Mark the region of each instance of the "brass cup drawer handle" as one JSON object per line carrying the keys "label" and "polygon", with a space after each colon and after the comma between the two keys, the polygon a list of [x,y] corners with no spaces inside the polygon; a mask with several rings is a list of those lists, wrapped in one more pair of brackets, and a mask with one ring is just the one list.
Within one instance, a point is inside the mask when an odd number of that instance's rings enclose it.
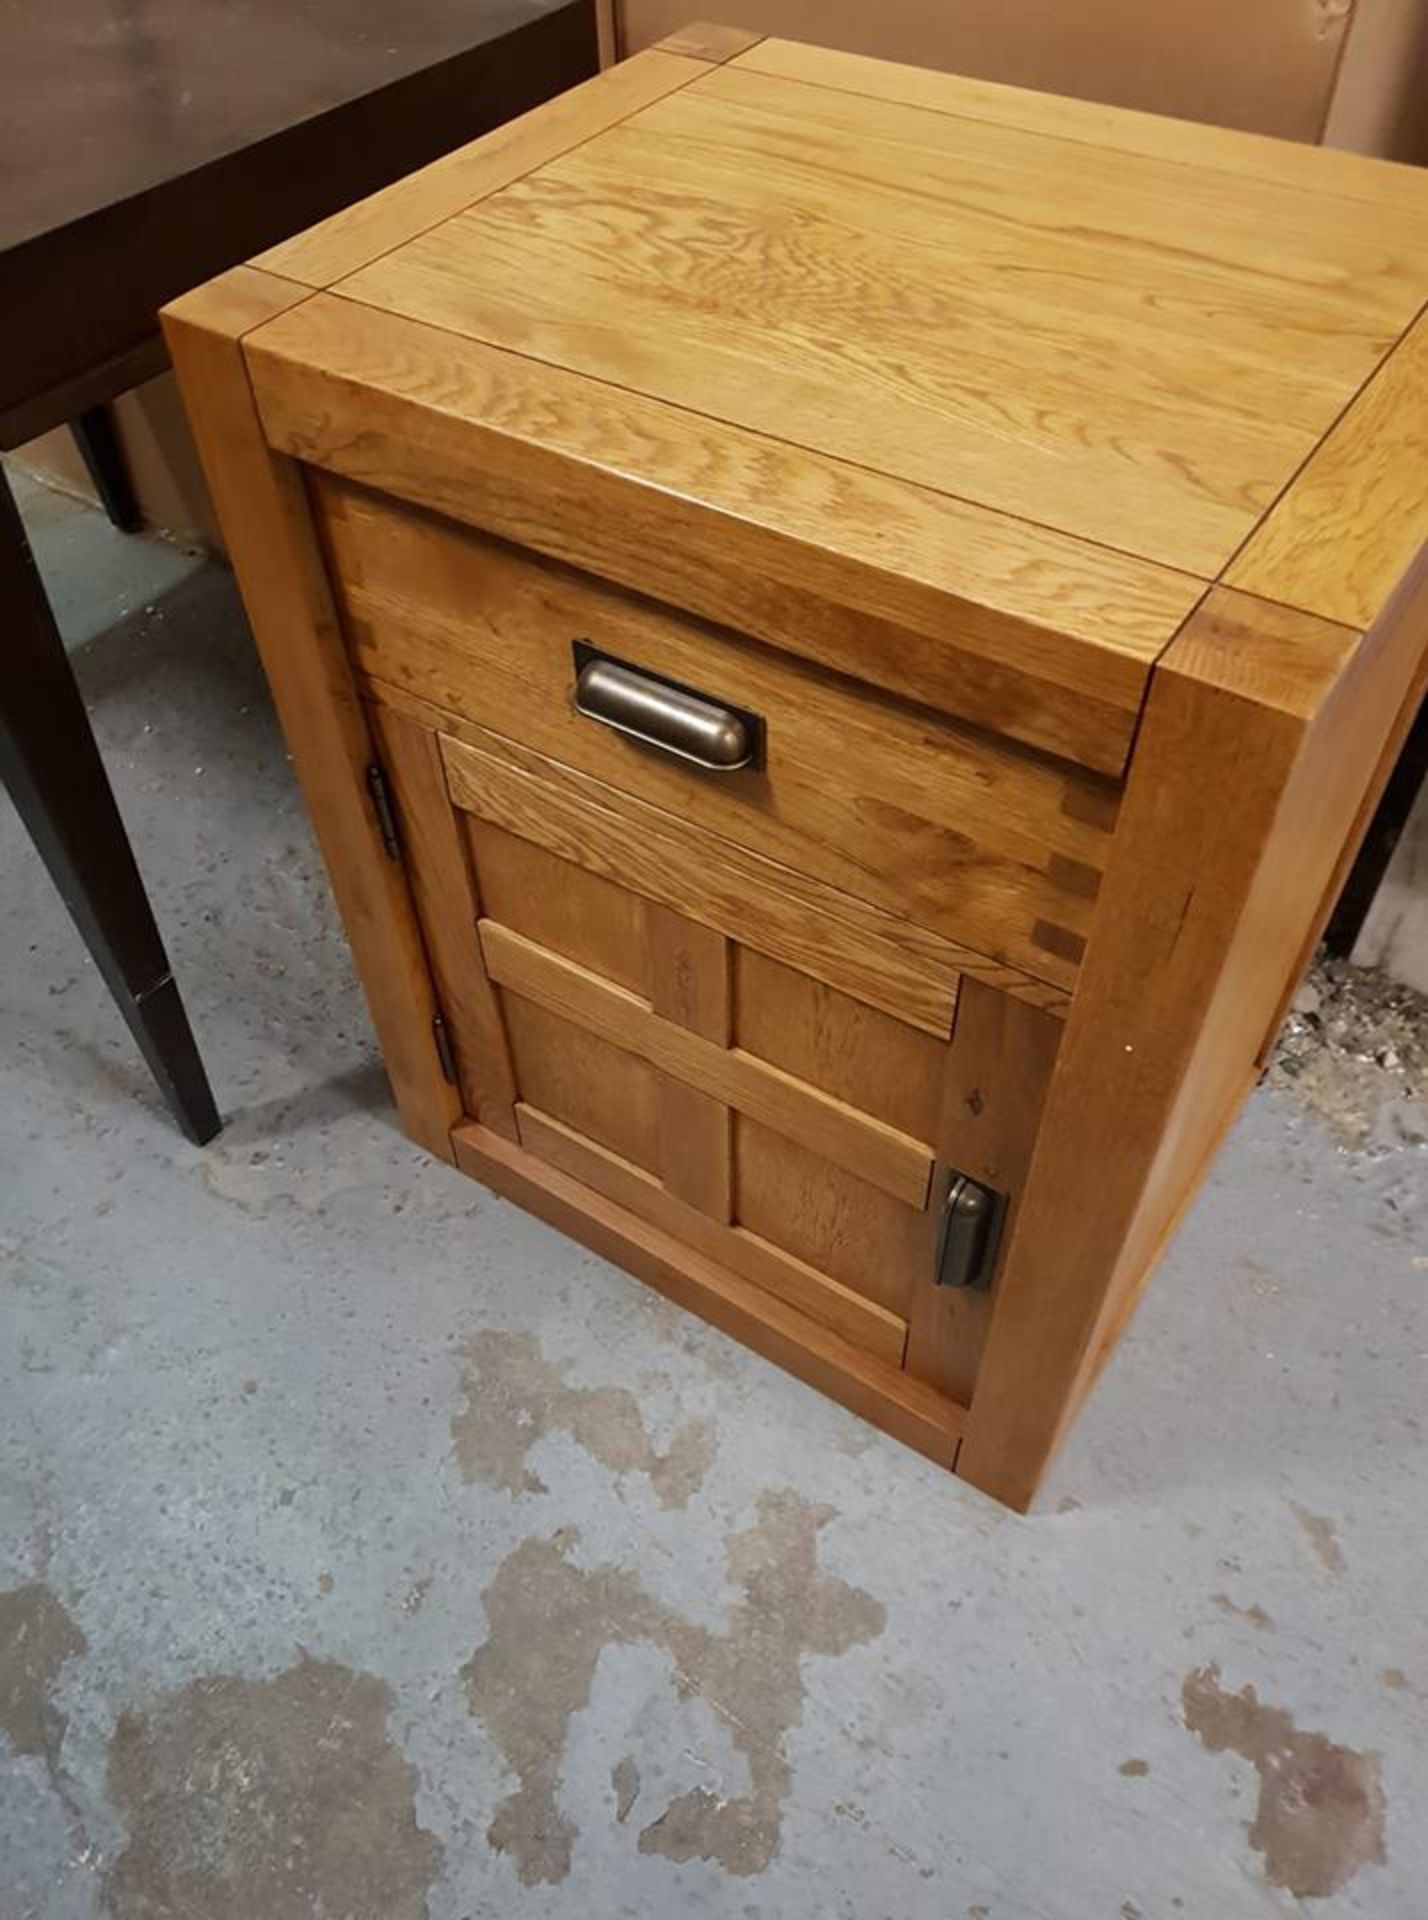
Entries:
{"label": "brass cup drawer handle", "polygon": [[757,765],[761,756],[763,724],[758,715],[723,703],[597,652],[579,641],[574,648],[576,671],[574,702],[577,712],[630,738],[709,771],[731,772]]}

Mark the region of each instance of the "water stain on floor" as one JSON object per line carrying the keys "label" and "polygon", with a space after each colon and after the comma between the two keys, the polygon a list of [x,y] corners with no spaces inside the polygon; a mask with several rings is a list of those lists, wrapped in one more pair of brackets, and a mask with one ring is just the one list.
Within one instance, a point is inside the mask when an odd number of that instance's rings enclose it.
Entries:
{"label": "water stain on floor", "polygon": [[87,1652],[87,1639],[49,1586],[39,1580],[0,1593],[0,1728],[17,1754],[39,1756],[53,1775],[57,1767],[67,1722],[52,1700],[53,1687],[66,1660]]}
{"label": "water stain on floor", "polygon": [[451,1421],[457,1459],[466,1478],[515,1493],[546,1491],[544,1483],[526,1463],[530,1450],[546,1433],[565,1432],[612,1474],[644,1473],[665,1508],[683,1508],[703,1483],[715,1455],[715,1423],[701,1416],[680,1426],[663,1455],[652,1444],[636,1397],[625,1387],[582,1388],[569,1385],[530,1334],[488,1328],[464,1342],[466,1406]]}
{"label": "water stain on floor", "polygon": [[1233,1751],[1256,1768],[1260,1785],[1255,1818],[1249,1829],[1249,1844],[1264,1857],[1266,1880],[1300,1898],[1325,1897],[1341,1888],[1365,1865],[1384,1862],[1385,1805],[1377,1756],[1334,1744],[1323,1733],[1298,1731],[1289,1713],[1261,1702],[1252,1684],[1233,1694],[1221,1688],[1219,1667],[1212,1665],[1190,1672],[1182,1686],[1184,1722],[1212,1752]]}
{"label": "water stain on floor", "polygon": [[1271,1615],[1255,1601],[1247,1605],[1239,1605],[1225,1592],[1216,1592],[1211,1597],[1212,1603],[1224,1613],[1242,1619],[1258,1631],[1271,1632],[1275,1630],[1275,1623]]}
{"label": "water stain on floor", "polygon": [[[713,1859],[734,1875],[762,1873],[778,1850],[782,1807],[792,1777],[783,1738],[802,1718],[804,1653],[836,1656],[879,1635],[886,1621],[880,1601],[818,1568],[817,1535],[833,1513],[786,1490],[762,1494],[754,1523],[725,1543],[729,1579],[741,1592],[722,1633],[694,1624],[649,1596],[633,1573],[609,1565],[586,1570],[571,1562],[574,1531],[524,1541],[502,1564],[483,1596],[490,1633],[462,1671],[471,1711],[483,1722],[520,1784],[497,1808],[487,1836],[492,1847],[512,1855],[522,1883],[557,1882],[569,1876],[576,1830],[558,1805],[557,1790],[571,1717],[587,1703],[600,1655],[608,1647],[645,1642],[668,1652],[681,1696],[701,1698],[720,1717],[748,1766],[749,1792],[727,1800],[700,1786],[675,1796],[639,1833],[639,1851],[679,1860]],[[619,1819],[632,1808],[640,1779],[633,1755],[624,1757],[612,1772]]]}
{"label": "water stain on floor", "polygon": [[112,1920],[254,1920],[310,1920],[317,1914],[345,1920],[426,1920],[428,1890],[443,1863],[437,1838],[417,1825],[414,1804],[416,1772],[388,1739],[386,1723],[394,1698],[383,1682],[347,1667],[306,1657],[270,1681],[207,1675],[161,1698],[146,1712],[121,1715],[109,1747],[108,1790],[128,1829],[128,1844],[105,1876],[105,1910]]}
{"label": "water stain on floor", "polygon": [[1328,1517],[1316,1514],[1296,1503],[1290,1502],[1291,1510],[1302,1528],[1316,1556],[1327,1571],[1334,1575],[1343,1573],[1347,1563],[1333,1523]]}

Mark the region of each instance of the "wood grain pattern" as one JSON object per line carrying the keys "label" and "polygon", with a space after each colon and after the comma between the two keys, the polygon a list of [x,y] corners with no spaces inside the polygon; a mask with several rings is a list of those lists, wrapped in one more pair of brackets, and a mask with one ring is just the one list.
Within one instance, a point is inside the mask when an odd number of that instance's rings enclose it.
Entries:
{"label": "wood grain pattern", "polygon": [[[1156,673],[1097,924],[1066,1030],[994,1310],[958,1470],[1012,1504],[1025,1505],[1093,1374],[1108,1330],[1123,1323],[1153,1257],[1245,1091],[1330,876],[1381,761],[1381,743],[1422,678],[1428,604],[1415,580],[1368,636],[1219,589]],[[1094,1207],[1068,1206],[1066,1197],[1093,1186]]]}
{"label": "wood grain pattern", "polygon": [[1295,479],[1226,572],[1228,585],[1359,628],[1369,626],[1428,541],[1428,489],[1423,476],[1428,445],[1428,319],[1420,318]]}
{"label": "wood grain pattern", "polygon": [[465,1114],[513,1140],[518,1138],[513,1107],[516,1090],[506,1033],[496,998],[482,966],[474,931],[481,909],[459,820],[448,797],[438,740],[434,732],[388,709],[369,710],[369,722],[395,807],[403,857],[453,1048]]}
{"label": "wood grain pattern", "polygon": [[[491,751],[445,736],[443,749],[450,787],[458,806],[637,894],[661,902],[732,937],[741,937],[840,989],[943,1037],[950,1033],[960,969],[976,969],[979,958],[916,931],[849,898],[730,845],[695,842],[675,821],[651,808],[632,808],[599,782],[580,781],[540,756],[511,757],[508,744],[487,735]],[[1001,977],[1009,972],[982,962]]]}
{"label": "wood grain pattern", "polygon": [[947,1051],[946,1042],[742,944],[735,948],[735,1037],[741,1047],[913,1137],[931,1142],[935,1138],[940,1086]]}
{"label": "wood grain pattern", "polygon": [[713,64],[721,64],[757,46],[762,38],[761,34],[738,27],[705,22],[695,22],[667,35],[656,44],[662,51]]}
{"label": "wood grain pattern", "polygon": [[733,1215],[740,1226],[907,1321],[915,1292],[928,1281],[930,1270],[929,1215],[888,1192],[867,1174],[810,1147],[806,1130],[801,1137],[741,1112],[734,1121],[735,1194]]}
{"label": "wood grain pattern", "polygon": [[[938,1164],[933,1183],[934,1202],[942,1200],[952,1171],[962,1172],[1006,1195],[1010,1204],[1001,1246],[1006,1251],[1015,1222],[1062,1033],[1059,1020],[969,980],[961,997],[951,1045],[946,1049],[935,1138]],[[907,1365],[910,1372],[962,1404],[972,1403],[980,1358],[990,1325],[997,1281],[994,1275],[991,1291],[941,1288],[925,1283],[910,1298]],[[924,1254],[929,1270],[939,1221],[935,1205]]]}
{"label": "wood grain pattern", "polygon": [[274,447],[896,692],[1114,775],[1123,768],[1150,665],[1204,591],[1197,580],[803,448],[798,448],[331,295],[318,295],[245,343],[265,426]]}
{"label": "wood grain pattern", "polygon": [[1370,227],[1359,204],[1144,156],[1131,171],[1116,152],[724,66],[347,279],[342,291],[355,300],[859,466],[1206,578],[1216,574],[1428,295],[1428,212],[1377,205]]}
{"label": "wood grain pattern", "polygon": [[478,926],[487,972],[500,985],[614,1045],[635,1054],[723,1102],[801,1140],[913,1208],[925,1205],[932,1157],[921,1144],[739,1050],[725,1050],[655,1015],[643,1000],[487,919]]}
{"label": "wood grain pattern", "polygon": [[660,1077],[642,1056],[522,995],[501,995],[522,1099],[656,1178],[660,1164]]}
{"label": "wood grain pattern", "polygon": [[1320,196],[1329,194],[1375,206],[1386,203],[1414,213],[1428,213],[1428,181],[1419,169],[1285,139],[1151,113],[889,61],[875,61],[833,49],[767,37],[737,59],[740,68],[1005,127],[1140,158],[1185,163]]}
{"label": "wood grain pattern", "polygon": [[246,332],[305,298],[303,289],[244,267],[185,297],[163,313],[165,336],[273,695],[357,964],[404,1126],[411,1137],[442,1158],[451,1159],[450,1127],[460,1114],[460,1095],[444,1081],[432,1038],[436,1000],[413,904],[402,871],[385,854],[364,781],[373,750],[297,468],[265,445],[239,343]]}
{"label": "wood grain pattern", "polygon": [[530,1106],[518,1108],[522,1143],[543,1162],[566,1173],[737,1274],[891,1366],[901,1366],[907,1326],[898,1316],[744,1228],[720,1226],[637,1166],[602,1148]]}
{"label": "wood grain pattern", "polygon": [[586,1186],[483,1128],[462,1126],[453,1135],[458,1164],[475,1177],[641,1279],[935,1461],[950,1466],[963,1425],[963,1411],[890,1365],[883,1364],[763,1289],[748,1282]]}
{"label": "wood grain pattern", "polygon": [[[1111,836],[1093,814],[1098,800],[1113,814],[1114,790],[1090,775],[884,697],[570,570],[535,562],[505,545],[348,489],[320,488],[325,533],[339,580],[345,624],[362,669],[656,804],[690,822],[1061,986],[1071,986]],[[735,775],[712,777],[627,740],[574,711],[573,636],[626,661],[761,714],[767,731],[763,765]]]}
{"label": "wood grain pattern", "polygon": [[[730,944],[724,935],[650,901],[644,908],[650,968],[650,999],[653,1012],[721,1048],[731,1041]],[[730,1110],[723,1102],[674,1077],[665,1076],[660,1083],[660,1171],[665,1188],[718,1222],[731,1219],[732,1161]]]}
{"label": "wood grain pattern", "polygon": [[323,288],[524,175],[665,93],[699,77],[706,65],[649,49],[583,83],[257,256],[253,265],[315,288]]}
{"label": "wood grain pattern", "polygon": [[[671,904],[710,925],[721,924],[726,884],[731,902],[743,887],[764,913],[764,889],[773,888],[800,904],[801,936],[794,923],[755,928],[759,950],[803,966],[808,973],[943,1038],[950,1030],[958,980],[968,974],[1016,998],[1061,1016],[1069,1003],[1069,992],[985,957],[758,856],[748,855],[732,843],[708,844],[716,903],[680,895],[682,873],[664,890],[642,880],[636,890],[656,898],[668,892]],[[366,689],[373,699],[441,731],[444,741],[473,749],[502,770],[553,789],[555,811],[577,804],[623,817],[633,844],[674,832],[674,823],[668,815],[388,684],[374,681]],[[547,830],[531,824],[520,829],[534,839],[563,832],[553,821]],[[751,930],[747,913],[744,921],[723,929],[746,939]],[[1095,816],[1108,828],[1114,820],[1114,808]],[[479,785],[485,772],[468,768],[465,777]],[[515,812],[540,803],[510,800]],[[819,943],[809,941],[808,928],[819,924]]]}
{"label": "wood grain pattern", "polygon": [[[644,903],[627,889],[577,863],[557,857],[536,842],[461,811],[479,874],[486,916],[648,999],[651,983]],[[459,792],[455,804],[463,807]]]}

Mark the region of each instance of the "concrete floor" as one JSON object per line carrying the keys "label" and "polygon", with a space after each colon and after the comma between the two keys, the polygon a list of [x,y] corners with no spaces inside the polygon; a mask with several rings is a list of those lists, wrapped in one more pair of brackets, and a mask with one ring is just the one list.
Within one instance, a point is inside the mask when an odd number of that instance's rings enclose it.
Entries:
{"label": "concrete floor", "polygon": [[229,1124],[206,1152],[174,1134],[12,814],[0,814],[0,1913],[4,1920],[457,1920],[693,1914],[871,1920],[1214,1920],[1281,1915],[1420,1920],[1428,1908],[1428,1696],[1423,1149],[1401,1142],[1351,1154],[1287,1091],[1255,1098],[1062,1460],[1039,1518],[1014,1518],[403,1142],[228,579],[53,508],[41,548],[68,573],[64,605],[92,606],[85,569],[119,567],[130,612],[81,651],[78,667]]}

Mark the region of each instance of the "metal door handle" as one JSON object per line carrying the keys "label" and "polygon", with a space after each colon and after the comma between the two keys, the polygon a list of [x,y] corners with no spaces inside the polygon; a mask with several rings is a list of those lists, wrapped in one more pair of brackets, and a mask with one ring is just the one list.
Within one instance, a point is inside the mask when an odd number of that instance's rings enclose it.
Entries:
{"label": "metal door handle", "polygon": [[934,1268],[935,1284],[955,1288],[983,1288],[990,1284],[1006,1210],[1006,1196],[954,1169],[945,1199]]}
{"label": "metal door handle", "polygon": [[629,737],[710,771],[729,772],[757,765],[761,754],[763,724],[760,717],[595,651],[586,642],[574,643],[576,674],[574,701],[577,712]]}

